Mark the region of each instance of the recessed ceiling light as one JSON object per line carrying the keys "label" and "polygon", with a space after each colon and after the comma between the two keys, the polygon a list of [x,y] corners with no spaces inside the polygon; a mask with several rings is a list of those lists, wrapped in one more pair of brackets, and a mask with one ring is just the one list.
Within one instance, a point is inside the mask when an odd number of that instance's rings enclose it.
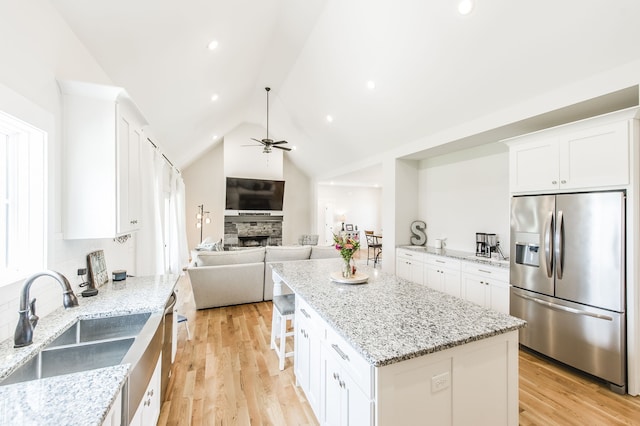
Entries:
{"label": "recessed ceiling light", "polygon": [[326,117],[326,121],[330,123],[334,122],[333,121],[333,117],[331,115],[327,115]]}
{"label": "recessed ceiling light", "polygon": [[218,46],[218,41],[216,40],[212,40],[207,46],[209,50],[215,50]]}
{"label": "recessed ceiling light", "polygon": [[367,83],[367,88],[371,90],[375,89],[376,86],[375,81],[371,80],[370,79]]}
{"label": "recessed ceiling light", "polygon": [[218,139],[218,135],[216,134],[215,133],[212,137],[213,140],[217,140]]}
{"label": "recessed ceiling light", "polygon": [[219,95],[217,94],[213,94],[211,97],[211,101],[214,102],[218,100],[219,99]]}
{"label": "recessed ceiling light", "polygon": [[461,0],[458,4],[458,10],[461,15],[466,15],[472,12],[474,8],[475,4],[475,0]]}

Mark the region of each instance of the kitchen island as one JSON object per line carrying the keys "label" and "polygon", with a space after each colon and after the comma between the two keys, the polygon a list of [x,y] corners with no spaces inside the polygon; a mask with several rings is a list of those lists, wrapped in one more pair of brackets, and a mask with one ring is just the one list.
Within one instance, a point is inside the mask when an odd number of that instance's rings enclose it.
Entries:
{"label": "kitchen island", "polygon": [[[120,392],[130,373],[130,364],[122,364],[109,367],[12,384],[0,387],[0,425],[102,425],[112,408],[119,409]],[[113,316],[150,312],[161,316],[178,279],[176,275],[132,277],[120,282],[109,282],[99,287],[98,295],[87,298],[78,296],[79,306],[69,309],[60,308],[40,319],[34,331],[33,343],[27,347],[13,348],[13,338],[0,342],[0,380],[4,379],[14,371],[26,363],[41,350],[72,326],[79,319],[102,318]]]}
{"label": "kitchen island", "polygon": [[518,421],[518,329],[525,325],[524,321],[480,306],[359,264],[358,270],[370,276],[366,284],[340,284],[330,280],[330,273],[340,270],[341,260],[330,260],[279,263],[272,266],[275,285],[286,284],[296,295],[295,374],[321,424],[361,424],[382,426],[400,424],[469,424],[516,425]]}

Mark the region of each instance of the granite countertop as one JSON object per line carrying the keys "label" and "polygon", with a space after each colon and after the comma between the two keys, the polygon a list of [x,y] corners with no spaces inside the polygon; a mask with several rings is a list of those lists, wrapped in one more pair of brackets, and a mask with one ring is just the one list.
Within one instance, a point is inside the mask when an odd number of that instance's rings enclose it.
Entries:
{"label": "granite countertop", "polygon": [[424,253],[457,259],[492,266],[509,269],[510,264],[508,258],[506,260],[502,260],[495,258],[490,258],[478,256],[474,253],[443,248],[444,249],[439,249],[429,246],[402,245],[397,247],[398,248],[414,251],[420,253]]}
{"label": "granite countertop", "polygon": [[[121,365],[4,386],[0,386],[0,425],[49,425],[101,425],[113,403],[117,394],[128,375],[129,364]],[[13,348],[13,337],[0,343],[0,380],[5,378],[74,324],[77,319],[95,318],[146,312],[164,311],[165,304],[172,292],[178,279],[178,275],[162,275],[164,276],[130,277],[124,281],[108,283],[99,287],[99,294],[93,297],[85,298],[78,295],[79,306],[66,310],[62,307],[40,319],[34,331],[33,344],[23,348]]]}
{"label": "granite countertop", "polygon": [[378,367],[387,365],[519,329],[526,324],[523,320],[479,306],[461,299],[397,277],[357,262],[358,271],[369,275],[367,284],[340,284],[330,280],[330,273],[341,269],[341,259],[324,260],[310,260],[275,263],[272,268],[296,294],[300,296],[332,327],[344,338],[372,365]]}

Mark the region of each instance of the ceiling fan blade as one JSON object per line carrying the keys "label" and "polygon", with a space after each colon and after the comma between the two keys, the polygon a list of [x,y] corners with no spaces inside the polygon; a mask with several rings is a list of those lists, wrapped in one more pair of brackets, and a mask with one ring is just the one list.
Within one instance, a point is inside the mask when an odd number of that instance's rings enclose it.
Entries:
{"label": "ceiling fan blade", "polygon": [[260,140],[253,138],[249,138],[261,144],[266,145],[266,142],[262,141],[264,140]]}
{"label": "ceiling fan blade", "polygon": [[286,151],[290,151],[293,149],[289,148],[276,145],[272,145],[273,149],[274,148],[280,149]]}
{"label": "ceiling fan blade", "polygon": [[289,143],[285,140],[280,140],[282,141],[273,142],[272,145],[276,145]]}

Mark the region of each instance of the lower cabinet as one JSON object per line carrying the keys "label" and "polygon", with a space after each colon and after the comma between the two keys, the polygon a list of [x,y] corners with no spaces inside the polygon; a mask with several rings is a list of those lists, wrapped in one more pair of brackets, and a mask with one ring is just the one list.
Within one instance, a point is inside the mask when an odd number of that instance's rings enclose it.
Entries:
{"label": "lower cabinet", "polygon": [[509,314],[509,297],[510,288],[508,271],[504,269],[474,264],[465,262],[463,269],[463,298],[478,305],[504,313]]}
{"label": "lower cabinet", "polygon": [[336,349],[324,341],[321,347],[322,393],[322,404],[320,422],[324,426],[357,425],[374,425],[373,415],[374,403],[349,373],[349,367],[344,365],[345,360]]}
{"label": "lower cabinet", "polygon": [[397,276],[412,282],[423,284],[424,282],[424,271],[423,254],[400,248],[396,252],[396,272]]}
{"label": "lower cabinet", "polygon": [[294,340],[294,369],[297,383],[304,391],[309,403],[317,417],[319,417],[320,407],[321,372],[318,367],[320,364],[320,345],[322,328],[319,324],[319,317],[316,312],[309,307],[301,298],[297,297],[296,302],[295,324],[294,328],[296,333]]}
{"label": "lower cabinet", "polygon": [[161,405],[160,395],[161,385],[161,356],[159,356],[155,369],[146,391],[143,399],[140,403],[130,424],[132,426],[140,426],[155,425],[159,417]]}
{"label": "lower cabinet", "polygon": [[425,276],[425,283],[430,287],[436,290],[450,294],[457,297],[461,297],[460,276],[461,278],[460,267],[461,263],[459,260],[440,256],[434,256],[426,255]]}

